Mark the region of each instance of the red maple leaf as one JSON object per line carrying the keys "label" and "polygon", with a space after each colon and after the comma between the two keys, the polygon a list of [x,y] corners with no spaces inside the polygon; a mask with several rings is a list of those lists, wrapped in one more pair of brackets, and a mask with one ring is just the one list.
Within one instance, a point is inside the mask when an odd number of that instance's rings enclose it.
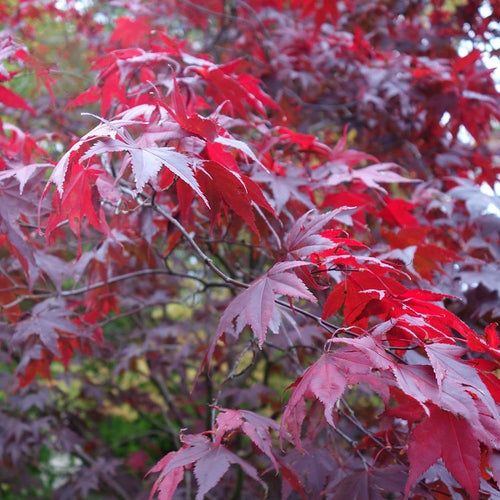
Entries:
{"label": "red maple leaf", "polygon": [[453,476],[465,489],[473,500],[479,498],[479,470],[480,454],[479,443],[470,425],[466,420],[432,405],[430,416],[417,425],[412,432],[408,452],[410,464],[410,472],[405,490],[405,498],[409,497],[410,489],[417,479],[441,458],[449,471]]}
{"label": "red maple leaf", "polygon": [[221,444],[214,443],[208,438],[202,434],[182,436],[183,447],[179,450],[168,454],[153,467],[149,472],[160,472],[160,475],[156,481],[151,492],[150,500],[158,490],[160,500],[170,500],[177,486],[182,479],[184,466],[194,465],[194,475],[198,484],[196,500],[202,500],[207,492],[215,486],[226,472],[231,464],[237,464],[243,469],[245,473],[261,484],[267,490],[266,485],[259,477],[255,468],[247,462],[228,450]]}
{"label": "red maple leaf", "polygon": [[[263,346],[268,328],[277,334],[280,323],[280,314],[275,300],[281,295],[296,298],[303,298],[316,303],[315,298],[300,279],[289,270],[304,265],[302,261],[290,261],[276,263],[267,273],[249,285],[247,289],[239,294],[227,307],[220,321],[207,356],[209,360],[217,341],[225,332],[237,337],[246,325],[250,325],[258,340],[259,346]],[[236,326],[232,325],[236,319]]]}
{"label": "red maple leaf", "polygon": [[332,427],[336,427],[331,416],[336,403],[343,393],[347,385],[347,381],[343,374],[337,368],[334,356],[327,354],[323,354],[320,358],[303,373],[288,389],[293,387],[294,389],[283,414],[282,427],[282,437],[285,424],[293,437],[296,446],[301,449],[300,435],[302,423],[305,417],[306,411],[304,399],[313,397],[318,399],[324,406],[324,417]]}
{"label": "red maple leaf", "polygon": [[220,412],[217,417],[217,430],[215,436],[215,444],[220,444],[226,432],[240,428],[252,441],[272,462],[277,473],[280,467],[276,458],[272,451],[272,444],[269,428],[279,432],[279,425],[273,420],[250,411],[246,410],[237,410],[217,408]]}
{"label": "red maple leaf", "polygon": [[2,85],[0,85],[0,103],[4,104],[5,106],[27,110],[36,116],[37,114],[26,102],[23,98],[9,89]]}

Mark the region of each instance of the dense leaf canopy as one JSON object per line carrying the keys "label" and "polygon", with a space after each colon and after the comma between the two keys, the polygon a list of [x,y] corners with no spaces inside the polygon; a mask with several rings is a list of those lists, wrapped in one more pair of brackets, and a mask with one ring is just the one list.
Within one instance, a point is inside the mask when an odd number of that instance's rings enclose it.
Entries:
{"label": "dense leaf canopy", "polygon": [[499,0],[269,0],[61,1],[9,0],[0,4],[0,493],[1,499],[272,499],[498,498],[500,494],[500,343],[497,330],[500,316],[500,200],[494,193],[500,179],[500,101],[492,66],[498,65],[500,8]]}

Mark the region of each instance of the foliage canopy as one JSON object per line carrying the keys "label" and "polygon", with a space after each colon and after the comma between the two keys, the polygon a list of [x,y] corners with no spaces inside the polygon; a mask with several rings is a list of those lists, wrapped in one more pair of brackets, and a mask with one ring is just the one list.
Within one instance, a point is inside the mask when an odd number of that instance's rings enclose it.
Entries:
{"label": "foliage canopy", "polygon": [[0,497],[7,499],[144,498],[267,498],[271,499],[496,498],[500,495],[500,346],[497,329],[500,312],[500,201],[493,193],[499,178],[499,94],[484,58],[498,55],[499,1],[313,0],[259,0],[64,2],[21,0],[0,5],[0,402]]}

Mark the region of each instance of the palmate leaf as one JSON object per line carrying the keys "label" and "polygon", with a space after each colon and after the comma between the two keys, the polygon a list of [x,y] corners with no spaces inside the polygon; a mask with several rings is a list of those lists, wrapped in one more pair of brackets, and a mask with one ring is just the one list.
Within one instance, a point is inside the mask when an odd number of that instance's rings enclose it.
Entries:
{"label": "palmate leaf", "polygon": [[325,489],[331,495],[327,497],[330,500],[343,500],[347,498],[351,500],[382,500],[386,498],[384,494],[391,492],[398,493],[404,488],[407,472],[406,467],[399,465],[393,465],[383,468],[373,468],[358,470],[348,475],[339,482],[333,487]]}
{"label": "palmate leaf", "polygon": [[289,388],[295,388],[284,411],[281,432],[283,438],[284,426],[287,426],[291,434],[298,449],[302,449],[300,438],[302,424],[304,420],[306,413],[304,398],[309,398],[312,396],[320,401],[324,407],[324,416],[328,423],[333,427],[335,427],[332,415],[335,404],[345,391],[348,382],[344,375],[340,372],[336,366],[335,358],[330,354],[323,354],[320,358],[303,373]]}
{"label": "palmate leaf", "polygon": [[[137,119],[141,117],[148,118],[155,108],[151,106],[141,105],[129,109],[118,118],[110,121],[105,120],[86,134],[63,156],[54,169],[50,178],[62,195],[64,187],[66,172],[72,163],[88,160],[94,156],[116,152],[127,152],[131,164],[137,191],[141,192],[147,182],[155,178],[163,165],[193,189],[208,206],[206,198],[202,192],[194,175],[193,168],[197,165],[198,160],[178,152],[170,147],[159,147],[154,144],[144,144],[134,140],[126,130],[126,126],[145,124],[145,122]],[[83,146],[97,140],[88,150],[83,151]],[[81,149],[84,154],[78,154]]]}
{"label": "palmate leaf", "polygon": [[38,201],[35,187],[43,177],[43,170],[37,168],[30,174],[28,180],[21,176],[22,180],[27,186],[26,192],[21,195],[20,188],[20,182],[17,174],[17,170],[11,169],[2,171],[3,176],[0,177],[0,237],[5,236],[7,245],[19,260],[29,278],[30,282],[38,276],[38,271],[34,256],[34,247],[29,244],[21,229],[19,222],[22,217],[32,217],[36,214]]}
{"label": "palmate leaf", "polygon": [[[255,281],[244,291],[239,294],[227,307],[220,321],[206,358],[210,359],[218,339],[225,333],[229,333],[236,337],[248,324],[257,337],[260,348],[265,340],[268,327],[277,334],[280,323],[280,313],[274,300],[281,295],[296,298],[302,298],[316,303],[316,299],[301,280],[293,273],[289,272],[290,269],[306,265],[300,261],[289,261],[276,263],[271,269],[260,278]],[[236,321],[235,327],[232,322]]]}
{"label": "palmate leaf", "polygon": [[60,351],[57,342],[61,331],[74,335],[79,333],[77,326],[67,318],[68,312],[63,306],[62,302],[55,299],[48,299],[36,305],[33,309],[29,317],[21,321],[16,324],[15,332],[12,338],[12,346],[17,346],[24,343],[32,336],[39,338],[41,344],[55,355],[59,357]]}
{"label": "palmate leaf", "polygon": [[[420,403],[424,411],[429,415],[429,407],[433,405],[452,412],[465,418],[473,428],[476,437],[489,446],[499,447],[500,430],[498,408],[476,369],[459,358],[466,350],[455,345],[435,343],[424,346],[431,365],[411,363],[413,364],[396,363],[394,358],[383,347],[385,336],[395,323],[388,321],[380,324],[369,334],[354,338],[332,338],[329,342],[345,344],[361,352],[370,362],[371,366],[387,373],[391,372],[395,378],[395,383],[404,393]],[[368,374],[366,382],[376,381],[377,377]],[[349,374],[349,383],[355,383]],[[338,360],[337,367],[344,367]],[[422,356],[422,363],[428,362]],[[333,354],[338,357],[338,350]]]}
{"label": "palmate leaf", "polygon": [[439,389],[440,398],[438,402],[440,407],[452,411],[465,417],[471,426],[476,437],[489,446],[500,448],[500,418],[498,407],[476,369],[465,362],[459,357],[467,351],[461,347],[452,345],[435,343],[424,346],[433,368]]}
{"label": "palmate leaf", "polygon": [[157,491],[161,500],[170,500],[183,475],[183,469],[187,466],[194,465],[194,473],[198,486],[196,500],[202,500],[206,494],[218,483],[231,464],[238,464],[246,474],[258,482],[267,490],[267,486],[260,478],[255,468],[220,444],[212,442],[209,438],[201,434],[182,436],[183,447],[179,450],[168,454],[153,467],[149,472],[160,472],[160,476],[156,481],[151,492],[150,500]]}
{"label": "palmate leaf", "polygon": [[227,432],[231,432],[239,429],[251,439],[252,443],[270,459],[277,473],[282,472],[283,478],[291,488],[298,492],[304,500],[306,497],[300,480],[295,470],[284,462],[279,456],[275,456],[272,450],[272,443],[269,430],[272,429],[278,433],[280,429],[278,423],[270,418],[262,416],[247,410],[237,410],[221,408],[216,407],[220,412],[217,417],[216,423],[217,427],[215,434],[215,445],[220,445]]}
{"label": "palmate leaf", "polygon": [[352,207],[343,206],[324,214],[319,214],[311,210],[307,212],[296,221],[286,236],[285,241],[286,248],[289,254],[298,256],[303,258],[317,252],[321,252],[330,249],[335,246],[330,239],[320,234],[324,227],[333,220],[342,220],[350,212],[355,209]]}
{"label": "palmate leaf", "polygon": [[146,146],[141,146],[129,137],[124,141],[113,139],[104,141],[100,141],[93,145],[89,150],[82,158],[82,161],[93,156],[107,153],[125,151],[129,153],[137,191],[141,192],[147,182],[155,177],[163,166],[179,177],[191,187],[204,201],[208,206],[208,203],[195,178],[193,173],[192,166],[196,164],[195,160],[168,147]]}
{"label": "palmate leaf", "polygon": [[291,200],[295,200],[305,207],[310,209],[314,206],[309,198],[304,193],[301,189],[308,185],[308,180],[295,174],[290,168],[286,175],[280,176],[261,170],[255,171],[252,175],[253,180],[267,186],[272,191],[271,203],[275,209],[276,213],[280,214],[286,211],[286,205]]}
{"label": "palmate leaf", "polygon": [[236,74],[237,68],[242,61],[236,60],[223,65],[208,65],[204,60],[198,67],[192,68],[209,83],[208,93],[215,101],[219,105],[225,104],[233,113],[243,117],[247,117],[249,113],[249,109],[262,115],[267,116],[267,109],[280,110],[276,103],[259,87],[259,80],[247,73],[240,74]]}
{"label": "palmate leaf", "polygon": [[22,349],[22,358],[16,369],[16,373],[20,387],[27,385],[34,379],[37,373],[50,380],[50,363],[55,359],[61,360],[65,364],[67,364],[74,350],[74,345],[79,344],[79,340],[87,340],[91,338],[89,332],[78,325],[70,319],[70,311],[66,308],[63,299],[48,298],[33,307],[29,316],[17,322],[10,343],[10,350],[18,348]]}
{"label": "palmate leaf", "polygon": [[25,165],[21,163],[12,163],[11,168],[7,170],[0,172],[0,181],[11,177],[15,177],[19,183],[19,191],[22,196],[25,185],[32,178],[39,168],[45,168],[50,167],[53,165],[48,163],[32,164]]}
{"label": "palmate leaf", "polygon": [[58,191],[55,195],[56,200],[58,200],[58,209],[51,212],[46,227],[46,234],[47,240],[51,240],[52,234],[61,222],[67,219],[70,228],[78,238],[80,243],[81,228],[84,217],[98,230],[106,234],[109,230],[105,216],[102,207],[96,201],[97,188],[95,186],[96,180],[103,172],[98,168],[92,168],[97,165],[90,165],[84,166],[80,161],[71,161],[69,167],[70,175],[69,175],[62,196]]}
{"label": "palmate leaf", "polygon": [[26,110],[30,112],[36,116],[37,114],[33,108],[31,108],[23,98],[6,87],[0,84],[0,103],[8,107],[18,108]]}
{"label": "palmate leaf", "polygon": [[95,127],[77,141],[63,156],[59,161],[53,171],[49,179],[45,192],[48,190],[51,182],[55,184],[60,194],[63,195],[66,174],[69,166],[76,156],[77,159],[79,150],[89,142],[101,138],[109,138],[114,139],[118,136],[123,136],[124,131],[124,127],[132,125],[143,124],[145,123],[134,119],[123,118],[119,118],[112,120],[106,120],[98,117],[102,122]]}
{"label": "palmate leaf", "polygon": [[[394,183],[410,183],[421,182],[416,179],[406,178],[392,171],[395,168],[400,168],[396,163],[378,163],[366,167],[354,169],[343,163],[334,162],[331,166],[329,165],[317,170],[318,174],[316,176],[320,182],[324,182],[328,185],[333,186],[356,180],[362,181],[366,186],[387,194],[386,189],[381,186],[381,184]],[[326,178],[322,178],[326,172]]]}
{"label": "palmate leaf", "polygon": [[217,417],[217,430],[215,436],[215,443],[220,444],[226,432],[240,428],[252,441],[272,462],[277,473],[280,467],[276,458],[272,452],[272,444],[269,429],[273,429],[275,432],[279,431],[279,425],[273,420],[267,417],[262,416],[247,410],[235,410],[231,409],[217,408],[220,412]]}
{"label": "palmate leaf", "polygon": [[479,443],[467,421],[437,407],[432,407],[430,416],[417,425],[412,432],[408,452],[410,463],[410,472],[405,490],[405,498],[408,498],[410,488],[421,475],[441,457],[446,467],[457,481],[465,488],[472,500],[479,499],[479,468],[480,452]]}
{"label": "palmate leaf", "polygon": [[188,113],[182,95],[180,94],[175,73],[172,73],[173,86],[173,90],[171,95],[172,99],[172,108],[168,110],[181,127],[189,133],[211,142],[217,137],[218,124],[213,120],[202,116],[197,113]]}
{"label": "palmate leaf", "polygon": [[[255,222],[254,207],[255,204],[266,209],[270,213],[274,215],[274,211],[265,198],[259,186],[251,179],[244,174],[229,169],[217,162],[208,160],[204,162],[202,168],[197,171],[197,179],[210,205],[209,211],[212,224],[214,225],[220,220],[218,215],[222,212],[227,212],[227,207],[234,211],[234,213],[241,217],[256,234],[260,234]],[[232,155],[228,155],[233,159]]]}

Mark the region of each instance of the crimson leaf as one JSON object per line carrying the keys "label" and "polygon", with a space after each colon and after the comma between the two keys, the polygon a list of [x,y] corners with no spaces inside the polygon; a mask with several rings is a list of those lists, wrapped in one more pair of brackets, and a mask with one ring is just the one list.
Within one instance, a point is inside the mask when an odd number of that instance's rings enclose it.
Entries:
{"label": "crimson leaf", "polygon": [[480,456],[479,443],[467,421],[448,412],[433,406],[430,416],[417,425],[412,432],[408,452],[410,464],[410,472],[405,490],[405,498],[408,498],[411,487],[420,476],[441,457],[447,468],[458,482],[464,487],[473,500],[479,498],[479,464]]}
{"label": "crimson leaf", "polygon": [[183,468],[194,463],[194,474],[198,484],[196,500],[202,500],[206,494],[218,483],[231,464],[238,464],[244,472],[258,482],[267,490],[265,483],[260,479],[255,468],[220,444],[213,443],[210,439],[202,434],[183,436],[183,447],[179,450],[168,454],[149,471],[156,472],[161,471],[152,491],[150,498],[158,491],[162,492],[161,500],[170,500],[175,490],[170,484],[179,482]]}
{"label": "crimson leaf", "polygon": [[[217,341],[225,332],[237,336],[249,324],[258,339],[259,346],[263,346],[268,328],[277,334],[280,323],[280,313],[274,300],[281,295],[297,298],[303,298],[316,303],[315,298],[299,278],[288,270],[305,265],[301,261],[278,262],[266,273],[255,281],[232,301],[226,309],[220,321],[208,355],[209,360]],[[236,326],[232,325],[236,319]]]}

